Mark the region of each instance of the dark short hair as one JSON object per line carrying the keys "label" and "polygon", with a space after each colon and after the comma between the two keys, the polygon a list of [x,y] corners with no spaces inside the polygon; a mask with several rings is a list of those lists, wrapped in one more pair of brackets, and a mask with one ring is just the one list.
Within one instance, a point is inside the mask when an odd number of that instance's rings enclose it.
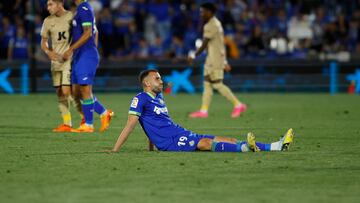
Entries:
{"label": "dark short hair", "polygon": [[[51,1],[56,2],[64,4],[64,0],[53,0]],[[48,0],[48,1],[49,1],[50,0]]]}
{"label": "dark short hair", "polygon": [[141,71],[138,78],[139,78],[139,79],[140,84],[144,84],[143,83],[144,78],[148,76],[150,74],[148,73],[154,72],[158,72],[158,70],[154,69],[150,69],[142,71]]}
{"label": "dark short hair", "polygon": [[213,13],[214,15],[216,13],[217,9],[215,5],[216,4],[211,3],[207,2],[209,3],[203,3],[200,7],[209,11]]}

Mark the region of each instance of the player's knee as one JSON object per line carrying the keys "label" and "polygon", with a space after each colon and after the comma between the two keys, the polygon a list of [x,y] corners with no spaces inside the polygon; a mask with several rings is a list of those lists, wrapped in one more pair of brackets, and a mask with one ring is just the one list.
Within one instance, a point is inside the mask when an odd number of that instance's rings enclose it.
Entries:
{"label": "player's knee", "polygon": [[237,139],[233,138],[229,138],[229,141],[235,143],[237,142]]}
{"label": "player's knee", "polygon": [[202,151],[207,151],[211,150],[212,143],[212,139],[206,138],[204,138],[200,140],[197,146],[198,149]]}
{"label": "player's knee", "polygon": [[71,92],[70,89],[62,89],[62,92],[63,96],[67,98],[71,96]]}
{"label": "player's knee", "polygon": [[58,97],[61,97],[63,95],[62,92],[61,88],[60,87],[56,87],[56,90],[55,90]]}
{"label": "player's knee", "polygon": [[217,90],[221,89],[224,85],[222,81],[220,82],[214,83],[212,84],[213,88]]}
{"label": "player's knee", "polygon": [[82,98],[90,98],[92,95],[91,89],[85,86],[82,86],[80,89],[80,94]]}

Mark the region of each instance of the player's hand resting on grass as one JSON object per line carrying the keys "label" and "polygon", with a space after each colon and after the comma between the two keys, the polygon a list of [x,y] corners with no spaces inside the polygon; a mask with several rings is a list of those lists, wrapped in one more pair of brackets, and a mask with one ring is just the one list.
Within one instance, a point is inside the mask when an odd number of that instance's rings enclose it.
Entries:
{"label": "player's hand resting on grass", "polygon": [[118,152],[112,149],[110,150],[103,150],[100,152],[109,153],[116,153]]}

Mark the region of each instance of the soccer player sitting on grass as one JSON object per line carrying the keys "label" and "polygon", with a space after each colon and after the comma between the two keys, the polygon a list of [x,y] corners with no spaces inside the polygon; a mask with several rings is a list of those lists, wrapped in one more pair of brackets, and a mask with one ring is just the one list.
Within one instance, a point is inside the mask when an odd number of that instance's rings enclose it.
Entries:
{"label": "soccer player sitting on grass", "polygon": [[240,141],[234,138],[197,134],[182,127],[172,121],[168,114],[168,110],[162,96],[163,82],[160,75],[157,70],[147,70],[140,73],[139,78],[144,91],[136,95],[131,102],[127,123],[120,135],[115,145],[112,150],[108,150],[107,152],[118,152],[133,130],[139,120],[145,133],[151,142],[156,146],[158,150],[165,151],[194,151],[199,150],[204,151],[227,152],[246,152],[251,151],[255,152],[260,151],[281,151],[288,150],[290,145],[293,141],[294,133],[292,129],[289,129],[285,135],[277,142],[266,144],[255,142],[255,135],[250,132],[247,136],[247,141]]}

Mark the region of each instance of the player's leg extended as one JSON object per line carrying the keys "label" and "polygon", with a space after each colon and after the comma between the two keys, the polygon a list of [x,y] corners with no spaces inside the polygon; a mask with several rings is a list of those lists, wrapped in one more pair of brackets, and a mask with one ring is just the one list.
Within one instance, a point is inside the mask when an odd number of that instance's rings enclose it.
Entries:
{"label": "player's leg extended", "polygon": [[202,98],[202,103],[200,111],[197,111],[190,114],[189,117],[194,118],[204,118],[208,117],[208,109],[210,105],[213,93],[213,90],[210,82],[206,80],[206,77],[204,82],[204,84],[203,82],[204,88]]}
{"label": "player's leg extended", "polygon": [[212,84],[213,88],[215,89],[223,96],[233,104],[234,108],[231,115],[233,118],[239,117],[242,112],[246,111],[246,105],[241,103],[236,97],[228,86],[225,85],[222,80],[217,80],[219,81],[214,81]]}
{"label": "player's leg extended", "polygon": [[[292,128],[291,128],[287,130],[287,132],[279,139],[281,140],[271,143],[264,143],[256,142],[256,146],[261,150],[259,151],[284,151],[289,150],[290,145],[294,142],[293,141],[295,134]],[[253,133],[248,133],[251,134]]]}
{"label": "player's leg extended", "polygon": [[238,152],[259,151],[256,146],[255,143],[255,136],[251,137],[248,136],[247,141],[240,141],[234,138],[223,137],[217,136],[213,139],[207,138],[203,138],[199,141],[197,146],[198,150],[205,151],[224,152]]}

